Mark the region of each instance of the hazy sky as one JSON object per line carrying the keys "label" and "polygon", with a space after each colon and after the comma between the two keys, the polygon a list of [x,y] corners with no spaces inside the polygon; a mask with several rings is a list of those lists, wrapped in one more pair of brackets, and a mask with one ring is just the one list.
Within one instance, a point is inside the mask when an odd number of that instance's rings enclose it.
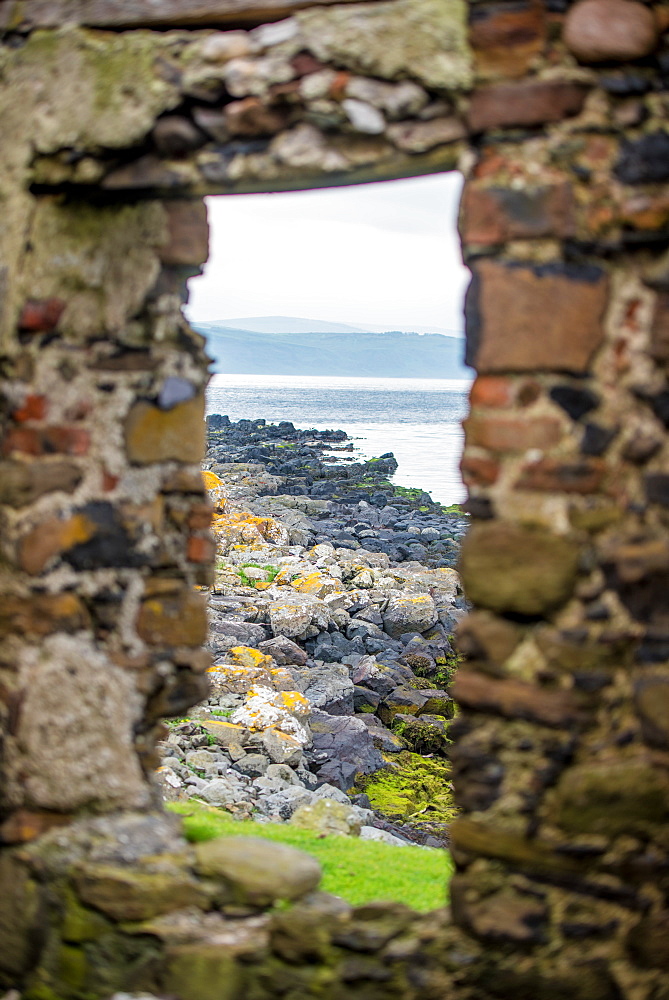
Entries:
{"label": "hazy sky", "polygon": [[283,315],[363,325],[380,325],[390,329],[412,329],[418,326],[435,326],[455,331],[462,330],[462,301],[469,274],[461,261],[456,228],[457,207],[462,179],[456,172],[414,179],[295,193],[224,196],[208,199],[212,252],[203,276],[190,281],[189,317],[193,322],[254,316]]}

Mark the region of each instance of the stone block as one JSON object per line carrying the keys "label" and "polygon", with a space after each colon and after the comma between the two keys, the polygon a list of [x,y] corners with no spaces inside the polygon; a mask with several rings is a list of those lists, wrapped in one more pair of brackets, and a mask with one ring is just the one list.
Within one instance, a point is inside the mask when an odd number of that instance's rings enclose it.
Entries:
{"label": "stone block", "polygon": [[532,128],[559,121],[579,113],[583,108],[589,87],[579,82],[558,79],[534,80],[485,86],[474,91],[471,97],[467,118],[470,130],[475,133],[504,128]]}
{"label": "stone block", "polygon": [[464,189],[460,230],[463,243],[489,246],[517,239],[535,239],[544,237],[565,238],[574,234],[574,201],[571,184],[565,183],[520,189],[508,187],[484,187],[469,182]]}
{"label": "stone block", "polygon": [[657,767],[643,757],[632,757],[610,762],[585,763],[570,767],[565,771],[546,801],[546,817],[567,832],[573,834],[601,834],[609,838],[621,835],[646,836],[654,830],[658,830],[669,821],[669,778],[664,770]]}
{"label": "stone block", "polygon": [[575,461],[562,461],[558,459],[545,458],[538,461],[525,464],[515,485],[519,489],[587,494],[597,492],[602,483],[607,470],[606,464],[599,458],[585,458]]}
{"label": "stone block", "polygon": [[184,589],[176,594],[155,595],[147,598],[142,602],[137,620],[137,630],[140,637],[151,646],[199,646],[205,642],[207,635],[207,621],[206,604],[203,595]]}
{"label": "stone block", "polygon": [[130,410],[125,422],[125,438],[128,457],[132,464],[145,465],[161,462],[174,461],[189,464],[201,461],[204,457],[205,443],[204,396],[200,393],[192,399],[176,405],[167,411],[145,401],[137,402]]}
{"label": "stone block", "polygon": [[40,429],[25,427],[11,427],[2,440],[2,455],[9,456],[16,454],[24,454],[37,457],[52,454],[64,454],[74,456],[83,456],[87,454],[90,442],[90,433],[82,427],[52,426]]}
{"label": "stone block", "polygon": [[0,461],[0,502],[15,508],[26,506],[45,494],[57,491],[72,493],[83,478],[83,474],[78,465],[68,461],[49,460],[40,462]]}
{"label": "stone block", "polygon": [[209,903],[204,888],[184,869],[171,865],[164,861],[158,870],[145,870],[93,862],[83,863],[75,870],[74,885],[81,900],[116,921],[137,921],[150,919],[159,915],[190,906],[208,908]]}
{"label": "stone block", "polygon": [[644,740],[650,745],[665,750],[669,748],[669,676],[658,675],[641,678],[635,682],[634,702],[636,711],[640,719]]}
{"label": "stone block", "polygon": [[454,920],[459,926],[464,927],[481,940],[491,943],[538,944],[546,940],[549,911],[545,901],[530,893],[522,893],[508,885],[495,892],[484,891],[482,896],[478,895],[475,878],[471,874],[454,876],[450,884],[450,893]]}
{"label": "stone block", "polygon": [[86,607],[78,596],[72,593],[61,594],[37,594],[26,597],[7,595],[0,601],[0,636],[7,636],[13,634],[44,636],[57,631],[74,632],[90,627],[90,620]]}
{"label": "stone block", "polygon": [[488,260],[480,260],[472,264],[473,278],[466,297],[467,350],[465,362],[484,374],[538,370],[586,373],[593,356],[604,340],[603,319],[608,300],[608,279],[602,268],[592,265],[550,264],[531,267]]}
{"label": "stone block", "polygon": [[485,448],[492,451],[501,452],[525,451],[529,449],[546,449],[555,445],[561,440],[563,433],[560,421],[554,417],[510,416],[497,414],[489,416],[474,414],[463,421],[467,445]]}
{"label": "stone block", "polygon": [[576,583],[579,553],[579,547],[572,538],[551,534],[538,527],[494,521],[472,524],[462,544],[460,569],[465,593],[473,603],[494,611],[535,616],[544,615],[565,603],[570,596]]}
{"label": "stone block", "polygon": [[18,861],[12,852],[5,849],[0,854],[0,884],[2,888],[0,895],[0,941],[2,945],[0,952],[0,981],[7,985],[15,981],[33,966],[36,948],[46,929],[39,929],[44,917],[40,912],[40,903],[37,884],[29,877],[26,866]]}
{"label": "stone block", "polygon": [[321,867],[315,859],[304,853],[286,845],[264,841],[250,837],[226,837],[195,845],[196,869],[199,874],[220,884],[229,901],[260,907],[270,906],[280,900],[293,901],[316,889],[321,877]]}
{"label": "stone block", "polygon": [[494,484],[498,479],[501,467],[499,462],[491,458],[472,455],[465,452],[460,464],[460,469],[464,484],[469,487],[476,486],[489,486]]}
{"label": "stone block", "polygon": [[582,0],[569,9],[564,25],[563,38],[568,49],[580,61],[585,63],[626,62],[647,56],[655,49],[659,39],[659,26],[652,10],[641,3],[624,0]]}
{"label": "stone block", "polygon": [[571,691],[545,689],[514,679],[499,680],[473,670],[461,669],[457,674],[451,688],[454,699],[463,706],[481,712],[489,712],[514,719],[522,718],[548,726],[565,727],[576,725],[586,717]]}
{"label": "stone block", "polygon": [[202,265],[208,260],[209,244],[209,231],[206,206],[201,200],[174,200],[163,202],[166,215],[168,241],[160,248],[159,254],[162,263],[169,266]]}
{"label": "stone block", "polygon": [[186,998],[195,997],[199,1000],[235,1000],[243,995],[243,972],[229,948],[223,947],[219,942],[197,941],[192,943],[172,944],[167,949],[161,987],[171,996]]}
{"label": "stone block", "polygon": [[643,968],[649,966],[654,969],[659,969],[669,973],[669,911],[665,910],[648,914],[642,917],[636,925],[628,933],[626,943],[628,949],[636,963]]}

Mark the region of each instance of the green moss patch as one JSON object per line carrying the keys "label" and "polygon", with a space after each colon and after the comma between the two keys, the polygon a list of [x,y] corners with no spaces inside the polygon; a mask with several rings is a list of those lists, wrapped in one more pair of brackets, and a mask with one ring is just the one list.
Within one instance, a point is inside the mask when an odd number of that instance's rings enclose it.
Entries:
{"label": "green moss patch", "polygon": [[223,811],[191,800],[187,803],[173,803],[167,808],[183,817],[184,836],[195,843],[223,836],[254,836],[291,845],[308,853],[319,861],[323,869],[322,890],[338,895],[355,906],[382,900],[400,901],[418,911],[425,912],[444,906],[447,900],[447,883],[454,868],[447,851],[408,846],[399,847],[342,835],[325,836],[285,824],[258,823],[233,819]]}
{"label": "green moss patch", "polygon": [[442,829],[454,819],[457,813],[453,800],[450,778],[450,765],[444,760],[428,758],[406,751],[389,759],[389,767],[361,780],[363,789],[369,797],[372,807],[390,818],[432,828]]}

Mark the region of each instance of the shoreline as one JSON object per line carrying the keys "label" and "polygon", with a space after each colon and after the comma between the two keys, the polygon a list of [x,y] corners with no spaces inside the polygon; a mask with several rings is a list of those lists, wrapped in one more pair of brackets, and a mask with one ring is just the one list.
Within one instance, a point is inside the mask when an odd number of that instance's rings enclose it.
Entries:
{"label": "shoreline", "polygon": [[454,809],[449,787],[448,728],[455,707],[445,688],[457,661],[449,638],[466,610],[454,565],[468,518],[460,512],[445,511],[420,490],[395,487],[388,479],[398,465],[391,453],[366,462],[355,462],[350,438],[342,431],[299,430],[288,422],[272,426],[263,420],[230,422],[225,416],[209,416],[205,482],[215,510],[213,528],[217,541],[217,570],[210,597],[211,696],[188,717],[170,728],[160,775],[166,798],[178,801],[196,797],[238,816],[263,821],[328,823],[334,809],[349,833],[390,842],[444,846]]}

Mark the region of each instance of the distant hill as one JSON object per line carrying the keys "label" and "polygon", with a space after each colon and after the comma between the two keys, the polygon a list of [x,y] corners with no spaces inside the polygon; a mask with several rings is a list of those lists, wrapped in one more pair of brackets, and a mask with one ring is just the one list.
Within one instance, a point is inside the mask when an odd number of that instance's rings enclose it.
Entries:
{"label": "distant hill", "polygon": [[[251,331],[265,333],[332,333],[373,332],[384,333],[393,327],[366,323],[355,325],[297,317],[274,316],[223,319],[212,322],[204,322],[198,325],[205,327],[209,327]],[[458,331],[439,327],[416,324],[408,332],[437,334],[456,337],[463,336]]]}
{"label": "distant hill", "polygon": [[226,321],[194,324],[195,328],[207,337],[208,349],[214,360],[215,373],[248,374],[360,376],[375,377],[425,377],[459,379],[471,378],[473,372],[463,364],[464,345],[462,339],[436,334],[407,333],[400,331],[380,333],[351,329],[337,330],[294,330],[278,332],[262,332],[229,327]]}

